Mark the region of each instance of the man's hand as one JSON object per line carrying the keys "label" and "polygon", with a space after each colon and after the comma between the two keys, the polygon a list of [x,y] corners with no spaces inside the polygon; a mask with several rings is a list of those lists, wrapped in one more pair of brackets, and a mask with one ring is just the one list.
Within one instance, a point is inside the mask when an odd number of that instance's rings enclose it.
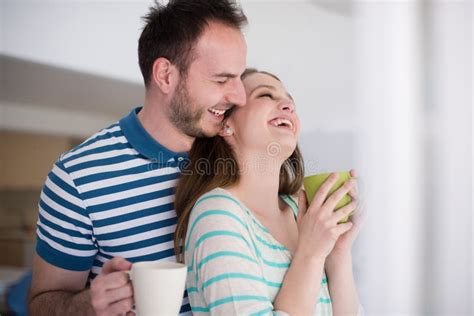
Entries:
{"label": "man's hand", "polygon": [[126,272],[131,269],[132,263],[120,257],[114,257],[113,259],[105,263],[100,274],[92,281],[90,291],[92,306],[97,316],[120,315],[130,314],[133,315],[131,312],[133,304],[133,292],[132,285]]}

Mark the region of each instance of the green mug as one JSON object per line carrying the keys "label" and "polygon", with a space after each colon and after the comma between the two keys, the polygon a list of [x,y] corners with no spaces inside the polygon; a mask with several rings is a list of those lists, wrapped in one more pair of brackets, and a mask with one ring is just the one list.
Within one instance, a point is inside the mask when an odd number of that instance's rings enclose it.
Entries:
{"label": "green mug", "polygon": [[[304,178],[304,187],[306,192],[306,196],[309,204],[310,204],[314,196],[321,186],[329,177],[333,173],[324,173],[320,174],[312,175]],[[336,182],[330,190],[328,196],[329,196],[338,189],[348,180],[352,178],[349,171],[345,172],[337,172],[339,176]],[[343,207],[351,202],[352,198],[347,193],[338,203],[335,208],[335,211]],[[351,212],[348,216],[344,218],[337,223],[346,223],[353,212]]]}

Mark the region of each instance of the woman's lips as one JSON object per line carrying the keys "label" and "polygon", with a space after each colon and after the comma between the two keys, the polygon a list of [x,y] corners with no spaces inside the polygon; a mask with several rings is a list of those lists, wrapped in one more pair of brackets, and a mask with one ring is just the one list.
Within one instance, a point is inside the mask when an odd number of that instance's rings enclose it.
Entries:
{"label": "woman's lips", "polygon": [[269,124],[276,127],[283,127],[287,128],[291,130],[294,130],[294,124],[292,120],[286,117],[277,117],[269,121]]}

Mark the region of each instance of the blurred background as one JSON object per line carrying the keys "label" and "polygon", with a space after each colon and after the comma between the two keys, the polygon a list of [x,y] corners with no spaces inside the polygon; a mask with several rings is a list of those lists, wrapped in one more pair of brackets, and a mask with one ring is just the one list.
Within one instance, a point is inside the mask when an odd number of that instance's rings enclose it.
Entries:
{"label": "blurred background", "polygon": [[[241,0],[241,4],[250,21],[245,31],[248,45],[248,65],[275,73],[281,78],[295,99],[302,124],[301,144],[308,174],[354,168],[358,171],[367,220],[354,250],[354,270],[361,301],[368,315],[473,315],[473,193],[472,108],[473,86],[473,4],[470,0],[317,1],[263,1]],[[19,280],[31,265],[39,193],[46,176],[59,154],[78,144],[98,130],[117,120],[142,103],[144,90],[137,62],[137,41],[143,24],[141,18],[153,1],[109,0],[0,0],[0,295],[0,315],[5,311],[5,290]],[[21,309],[21,301],[9,303]]]}

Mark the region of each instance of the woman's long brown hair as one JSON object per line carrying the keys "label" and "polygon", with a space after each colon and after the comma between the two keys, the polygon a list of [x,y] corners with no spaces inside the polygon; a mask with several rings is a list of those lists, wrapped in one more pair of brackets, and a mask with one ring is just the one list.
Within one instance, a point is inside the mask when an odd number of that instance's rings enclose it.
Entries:
{"label": "woman's long brown hair", "polygon": [[[231,146],[221,136],[216,136],[211,138],[196,138],[189,153],[187,163],[183,168],[181,177],[176,188],[174,205],[178,218],[174,241],[175,254],[178,262],[184,262],[184,255],[182,249],[186,236],[190,214],[194,205],[199,197],[215,188],[231,186],[239,181],[240,171],[237,162],[236,156]],[[285,194],[292,195],[298,192],[302,185],[304,174],[304,165],[301,153],[297,145],[295,149],[289,158],[282,165],[280,173],[279,194]],[[269,73],[258,71],[255,69],[247,69],[242,76],[242,79],[251,74],[256,73],[263,73],[271,76],[279,80],[277,77]]]}

